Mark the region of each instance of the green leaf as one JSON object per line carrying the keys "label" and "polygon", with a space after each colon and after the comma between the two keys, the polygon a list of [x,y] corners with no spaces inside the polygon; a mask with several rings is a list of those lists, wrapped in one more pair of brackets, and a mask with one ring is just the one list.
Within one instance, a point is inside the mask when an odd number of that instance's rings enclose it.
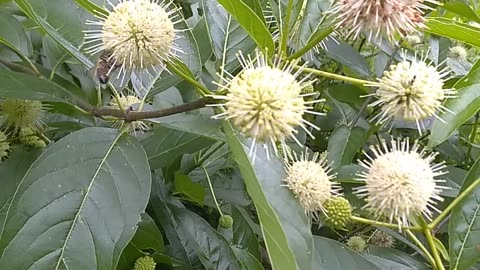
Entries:
{"label": "green leaf", "polygon": [[334,169],[341,167],[339,166],[350,164],[356,154],[362,147],[365,142],[366,138],[366,132],[364,129],[357,127],[351,128],[344,125],[341,125],[334,130],[329,139],[328,144],[328,158],[329,162],[333,162],[332,167]]}
{"label": "green leaf", "polygon": [[40,150],[32,151],[27,151],[24,149],[20,148],[13,151],[10,155],[9,159],[0,165],[0,173],[2,180],[2,187],[0,190],[0,236],[3,231],[6,220],[6,215],[12,201],[13,196],[18,186],[19,185],[28,169],[31,165],[36,159],[40,153]]}
{"label": "green leaf", "polygon": [[194,213],[185,209],[172,207],[171,209],[177,225],[177,229],[182,242],[185,245],[191,245],[205,268],[209,270],[224,269],[228,270],[241,269],[237,262],[235,254],[226,240],[203,219]]}
{"label": "green leaf", "polygon": [[[71,55],[79,61],[89,69],[93,67],[94,63],[82,53],[78,50],[83,40],[83,36],[82,32],[83,28],[83,20],[80,20],[78,9],[71,7],[74,6],[72,2],[66,1],[58,3],[47,0],[38,1],[14,0],[21,10],[31,19],[36,23],[50,36]],[[38,12],[40,9],[43,13]],[[52,13],[49,9],[53,9]],[[68,21],[68,25],[64,23]],[[48,21],[52,19],[55,21]],[[60,32],[56,30],[63,30]]]}
{"label": "green leaf", "polygon": [[198,135],[202,137],[214,140],[225,141],[225,136],[220,130],[220,121],[211,119],[211,118],[202,115],[186,114],[179,114],[171,116],[153,119],[150,119],[150,121],[157,123],[166,128],[185,132]]}
{"label": "green leaf", "polygon": [[[479,260],[478,253],[478,245],[480,237],[480,186],[477,186],[471,193],[452,209],[448,230],[449,240],[449,250],[451,269],[456,270],[468,269]],[[472,167],[466,177],[459,192],[463,191],[468,187],[477,179],[480,177],[480,159],[478,159]]]}
{"label": "green leaf", "polygon": [[[399,269],[423,270],[427,270],[430,269],[429,265],[422,261],[414,257],[409,254],[403,252],[396,249],[390,248],[370,246],[368,249],[370,254],[374,255],[378,258],[384,259],[389,261],[388,264],[397,263],[397,266],[403,266]],[[375,263],[375,262],[371,260],[368,257],[366,258]],[[396,267],[392,269],[397,269]],[[365,253],[364,256],[365,258]]]}
{"label": "green leaf", "polygon": [[316,268],[314,269],[337,270],[367,270],[382,270],[374,264],[364,258],[358,253],[348,248],[336,241],[331,239],[317,236],[314,237],[315,242]]}
{"label": "green leaf", "polygon": [[424,31],[437,35],[449,38],[458,40],[465,43],[475,46],[480,47],[480,39],[477,38],[480,34],[480,28],[475,27],[468,24],[459,22],[452,19],[447,18],[431,17],[427,17],[425,23],[427,27]]}
{"label": "green leaf", "polygon": [[18,54],[22,55],[27,59],[32,53],[32,45],[22,25],[16,18],[9,14],[2,11],[0,13],[0,43],[3,43]]}
{"label": "green leaf", "polygon": [[189,176],[177,172],[175,175],[174,181],[175,185],[175,192],[181,194],[185,196],[192,201],[199,204],[200,205],[204,205],[205,195],[205,191],[202,185],[198,183],[192,182]]}
{"label": "green leaf", "polygon": [[131,270],[136,260],[137,259],[148,254],[154,257],[157,256],[161,256],[164,250],[164,246],[163,237],[160,231],[152,218],[146,213],[142,213],[140,222],[137,225],[138,228],[134,236],[125,248],[122,253],[116,270]]}
{"label": "green leaf", "polygon": [[275,46],[273,40],[269,31],[266,27],[265,22],[247,5],[241,0],[217,0],[236,20],[250,36],[256,43],[261,50],[265,52],[265,49],[269,55],[273,54],[275,50]]}
{"label": "green leaf", "polygon": [[[136,232],[136,225],[147,204],[150,192],[151,176],[145,153],[139,143],[133,138],[116,130],[103,128],[87,128],[65,137],[49,147],[31,166],[21,181],[6,212],[6,221],[4,229],[0,234],[0,269],[36,269],[40,270],[63,269],[77,270],[92,269],[114,269],[124,248]],[[20,256],[27,250],[29,256]]]}
{"label": "green leaf", "polygon": [[450,99],[445,102],[445,107],[452,111],[453,114],[449,112],[439,113],[439,116],[443,121],[436,119],[431,130],[431,136],[427,147],[431,148],[440,144],[449,138],[455,131],[459,127],[471,118],[480,108],[480,84],[475,84],[459,89],[458,90],[457,97]]}
{"label": "green leaf", "polygon": [[288,189],[282,186],[282,180],[285,174],[282,162],[273,158],[268,160],[263,149],[258,151],[253,164],[249,158],[248,153],[251,146],[250,143],[238,137],[229,122],[224,121],[224,129],[235,161],[239,167],[249,194],[255,205],[264,236],[264,239],[273,269],[311,269],[312,263],[313,238],[310,229],[310,223],[298,201]]}
{"label": "green leaf", "polygon": [[245,270],[264,270],[264,268],[257,258],[245,250],[234,247],[232,247],[232,248],[235,253],[235,254]]}
{"label": "green leaf", "polygon": [[445,247],[442,242],[438,238],[434,237],[433,240],[435,247],[441,255],[444,260],[449,261],[450,257],[449,259],[448,253]]}
{"label": "green leaf", "polygon": [[444,3],[441,7],[464,17],[477,22],[480,22],[480,18],[471,7],[464,2],[458,0],[456,1],[448,2]]}
{"label": "green leaf", "polygon": [[255,257],[260,259],[259,245],[255,234],[245,218],[244,217],[241,212],[236,206],[232,206],[232,216],[234,221],[233,226],[233,244],[238,247],[247,251]]}
{"label": "green leaf", "polygon": [[251,52],[255,47],[255,43],[235,19],[221,6],[215,1],[207,0],[203,0],[202,3],[204,10],[209,34],[213,47],[215,56],[220,64],[220,67],[224,67],[227,72],[233,72],[240,64],[237,58],[237,53],[240,51],[247,54]]}
{"label": "green leaf", "polygon": [[350,69],[354,71],[363,77],[370,77],[371,75],[370,70],[365,58],[356,51],[353,47],[346,43],[342,41],[338,40],[329,39],[325,41],[325,51],[328,56],[333,59],[344,65]]}
{"label": "green leaf", "polygon": [[142,141],[142,144],[147,154],[151,168],[155,169],[167,167],[173,163],[177,157],[187,153],[194,153],[213,144],[215,142],[208,138],[202,137],[198,135],[158,126],[153,130],[153,134]]}
{"label": "green leaf", "polygon": [[0,97],[7,98],[16,98],[21,99],[45,101],[60,102],[73,99],[75,97],[82,96],[82,94],[77,91],[70,91],[51,81],[27,74],[4,70],[0,72]]}

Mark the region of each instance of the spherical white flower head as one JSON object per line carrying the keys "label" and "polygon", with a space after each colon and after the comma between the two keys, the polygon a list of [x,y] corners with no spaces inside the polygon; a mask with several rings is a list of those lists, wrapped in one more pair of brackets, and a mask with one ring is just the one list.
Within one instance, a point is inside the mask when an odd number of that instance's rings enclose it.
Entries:
{"label": "spherical white flower head", "polygon": [[369,40],[376,39],[383,35],[390,40],[394,40],[396,34],[405,35],[414,31],[418,28],[425,28],[422,9],[430,9],[424,2],[436,3],[436,1],[430,0],[343,0],[339,0],[331,12],[336,13],[339,21],[337,26],[349,28],[356,38],[364,31]]}
{"label": "spherical white flower head", "polygon": [[368,106],[379,106],[381,111],[379,114],[374,117],[380,125],[391,120],[415,121],[419,132],[424,128],[422,120],[429,118],[433,116],[442,121],[444,121],[438,117],[437,112],[449,111],[442,104],[443,100],[447,98],[452,98],[455,91],[452,89],[443,89],[444,83],[443,77],[446,75],[446,72],[439,71],[434,67],[427,64],[423,61],[417,60],[410,62],[406,60],[391,66],[389,71],[385,71],[383,76],[378,83],[370,85],[378,88],[375,93],[370,94],[378,99]]}
{"label": "spherical white flower head", "polygon": [[[136,105],[140,104],[143,102],[139,98],[133,95],[128,95],[126,96],[121,96],[119,97],[119,101],[122,107],[126,110],[134,110],[133,106]],[[129,123],[129,130],[132,132],[138,131],[143,132],[149,129],[148,128],[148,127],[144,122],[140,121],[133,121]],[[120,107],[116,99],[112,99],[111,103],[110,101],[110,106],[111,106],[116,109],[119,109]],[[123,121],[116,121],[114,125],[117,128],[122,128],[126,123]]]}
{"label": "spherical white flower head", "polygon": [[228,95],[213,95],[215,99],[225,100],[225,103],[212,106],[221,106],[225,108],[225,112],[215,116],[217,118],[225,118],[231,120],[235,128],[246,136],[254,140],[253,146],[256,142],[264,144],[271,143],[275,150],[275,143],[279,142],[283,145],[287,138],[293,138],[300,146],[301,144],[295,137],[297,127],[303,128],[307,134],[313,137],[307,126],[318,129],[319,128],[303,119],[303,113],[317,114],[310,105],[318,102],[321,100],[305,101],[302,97],[315,95],[316,93],[301,94],[302,89],[311,82],[305,82],[308,76],[298,82],[296,78],[302,70],[300,70],[293,74],[291,73],[294,63],[287,64],[283,69],[279,69],[280,63],[275,63],[273,67],[269,66],[265,57],[258,53],[256,59],[251,59],[247,61],[240,55],[240,61],[244,69],[240,74],[230,79],[224,79],[228,82],[224,87],[228,89]]}
{"label": "spherical white flower head", "polygon": [[307,214],[312,214],[314,218],[317,217],[317,213],[321,212],[326,213],[323,204],[334,195],[337,195],[340,189],[337,183],[331,181],[335,176],[328,165],[325,156],[320,157],[319,153],[315,153],[310,161],[307,153],[299,158],[295,157],[293,163],[288,159],[285,160],[285,164],[287,173],[284,181],[286,182],[285,186],[291,190],[299,201],[301,205],[305,210]]}
{"label": "spherical white flower head", "polygon": [[443,164],[432,164],[436,154],[434,153],[427,155],[424,150],[420,150],[416,142],[410,149],[408,139],[403,141],[399,140],[392,140],[390,149],[385,142],[380,146],[371,147],[372,156],[366,154],[367,159],[360,162],[360,165],[366,168],[366,172],[359,173],[359,180],[364,181],[366,186],[358,188],[355,192],[361,197],[366,197],[366,203],[365,208],[369,209],[378,217],[385,217],[389,218],[390,222],[397,222],[400,228],[402,225],[407,226],[410,219],[423,213],[430,219],[432,209],[438,211],[434,206],[435,202],[444,200],[439,195],[442,189],[447,188],[438,185],[445,180],[436,180],[435,177],[445,174],[442,170],[446,166]]}
{"label": "spherical white flower head", "polygon": [[92,53],[96,53],[103,50],[111,52],[116,65],[121,65],[121,71],[136,69],[154,68],[164,63],[171,55],[174,50],[179,50],[174,47],[175,34],[176,32],[171,15],[177,10],[173,9],[167,10],[169,4],[162,3],[158,3],[158,0],[121,0],[116,6],[110,3],[113,9],[107,16],[99,16],[100,21],[96,22],[87,22],[92,25],[101,26],[101,29],[89,30],[85,31],[86,35],[87,43],[97,43],[86,50]]}

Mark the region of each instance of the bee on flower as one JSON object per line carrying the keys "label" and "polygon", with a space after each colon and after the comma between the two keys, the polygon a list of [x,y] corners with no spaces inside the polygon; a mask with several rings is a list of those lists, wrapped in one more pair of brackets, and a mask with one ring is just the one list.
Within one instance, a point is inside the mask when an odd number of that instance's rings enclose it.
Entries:
{"label": "bee on flower", "polygon": [[[212,104],[208,105],[222,107],[222,112],[214,116],[214,118],[224,118],[231,121],[234,127],[246,137],[253,140],[250,152],[250,156],[255,155],[257,143],[262,144],[267,151],[269,157],[269,147],[277,154],[276,144],[279,143],[284,150],[286,146],[285,141],[290,138],[302,147],[302,143],[295,136],[298,132],[297,127],[302,129],[313,138],[309,128],[320,129],[302,117],[306,113],[317,115],[324,115],[313,110],[313,105],[324,100],[312,100],[306,101],[304,97],[315,96],[315,92],[302,94],[302,90],[314,81],[308,81],[309,76],[305,76],[300,80],[296,80],[305,68],[296,66],[297,62],[282,63],[278,60],[274,61],[271,67],[268,63],[267,57],[258,51],[253,59],[249,55],[246,59],[241,53],[237,56],[243,69],[238,75],[233,76],[225,72],[227,78],[223,78],[225,85],[219,85],[228,91],[227,95],[215,95],[211,97],[224,102],[220,104]],[[295,67],[299,68],[294,72]]]}
{"label": "bee on flower", "polygon": [[454,89],[444,88],[445,77],[449,74],[447,69],[440,70],[436,67],[429,64],[422,60],[415,57],[412,61],[404,60],[391,66],[376,83],[369,85],[378,88],[375,92],[366,96],[372,96],[378,99],[368,105],[371,107],[378,107],[381,111],[372,119],[379,124],[389,123],[392,120],[400,120],[415,123],[420,134],[425,129],[424,120],[434,117],[440,121],[445,122],[439,117],[438,112],[452,112],[442,105],[444,100],[450,98],[454,98],[456,92]]}
{"label": "bee on flower", "polygon": [[[97,14],[98,21],[88,21],[87,24],[95,28],[84,31],[86,40],[85,44],[90,45],[86,49],[89,54],[96,54],[104,51],[109,52],[109,57],[103,61],[109,62],[111,67],[119,67],[118,79],[122,75],[122,85],[129,72],[136,70],[154,70],[163,69],[166,61],[175,56],[175,53],[181,51],[179,47],[175,44],[176,35],[177,31],[174,26],[180,21],[176,16],[178,10],[170,2],[154,0],[120,0],[117,5],[108,2],[112,9],[108,14]],[[108,73],[112,72],[113,68],[111,68]]]}

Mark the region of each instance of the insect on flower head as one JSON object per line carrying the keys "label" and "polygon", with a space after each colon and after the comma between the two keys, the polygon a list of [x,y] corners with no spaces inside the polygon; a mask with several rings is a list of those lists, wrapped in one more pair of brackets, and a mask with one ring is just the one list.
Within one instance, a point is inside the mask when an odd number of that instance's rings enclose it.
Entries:
{"label": "insect on flower head", "polygon": [[420,134],[425,127],[423,121],[429,118],[434,117],[440,121],[445,122],[438,116],[438,112],[452,112],[442,105],[443,101],[448,98],[453,98],[455,93],[454,89],[443,89],[445,78],[449,71],[445,69],[440,71],[435,67],[415,57],[412,61],[404,60],[394,65],[390,66],[390,70],[385,71],[383,77],[376,82],[368,86],[378,87],[375,92],[366,96],[373,96],[378,99],[368,105],[371,107],[379,106],[380,112],[373,119],[379,124],[389,123],[392,120],[401,120],[409,122],[415,122]]}
{"label": "insect on flower head", "polygon": [[98,29],[84,30],[85,34],[86,44],[93,44],[85,50],[93,55],[102,51],[107,51],[111,53],[109,61],[113,61],[112,67],[120,66],[120,70],[117,78],[122,74],[122,85],[127,73],[133,70],[139,70],[163,68],[166,61],[173,57],[175,52],[181,51],[175,44],[176,34],[177,30],[173,26],[181,20],[175,20],[175,15],[178,11],[170,2],[154,0],[122,0],[116,5],[109,3],[113,11],[108,11],[108,15],[97,14],[99,21],[89,21],[86,23]]}
{"label": "insect on flower head", "polygon": [[309,136],[314,137],[308,128],[320,129],[303,118],[304,113],[319,115],[324,115],[314,111],[312,105],[324,100],[305,101],[304,97],[317,95],[314,93],[302,94],[302,89],[314,81],[307,82],[308,76],[300,80],[295,79],[302,73],[304,67],[300,67],[296,72],[292,72],[298,62],[290,62],[282,64],[279,60],[275,60],[272,66],[269,65],[267,57],[257,51],[256,57],[252,59],[249,55],[248,60],[239,53],[239,59],[243,69],[238,75],[232,76],[225,71],[226,78],[222,78],[226,84],[220,86],[228,90],[227,95],[213,95],[212,98],[225,101],[221,104],[212,104],[208,106],[221,106],[224,111],[213,118],[224,118],[231,121],[234,127],[242,133],[245,137],[253,139],[249,155],[255,155],[256,143],[263,144],[268,153],[270,147],[276,152],[276,142],[280,143],[284,149],[287,138],[292,138],[298,145],[303,146],[294,135],[298,132],[297,127],[302,128]]}

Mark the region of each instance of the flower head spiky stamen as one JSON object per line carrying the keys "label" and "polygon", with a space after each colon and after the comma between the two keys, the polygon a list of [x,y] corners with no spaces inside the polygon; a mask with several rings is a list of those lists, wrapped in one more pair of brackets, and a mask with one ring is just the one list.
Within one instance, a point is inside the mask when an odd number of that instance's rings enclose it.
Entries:
{"label": "flower head spiky stamen", "polygon": [[431,210],[437,210],[434,206],[435,202],[444,200],[439,195],[442,189],[448,188],[438,184],[446,181],[438,180],[434,178],[447,173],[441,170],[445,168],[444,163],[436,164],[432,164],[435,157],[436,153],[427,154],[423,148],[422,150],[416,141],[411,148],[408,140],[392,140],[390,149],[384,141],[381,145],[375,146],[370,148],[372,155],[366,154],[367,159],[359,163],[366,171],[358,174],[360,180],[365,182],[365,186],[359,188],[354,192],[361,197],[366,197],[366,203],[365,208],[369,209],[378,217],[386,217],[392,222],[397,222],[400,230],[402,225],[408,226],[408,221],[417,216],[422,214],[431,219],[432,214]]}
{"label": "flower head spiky stamen", "polygon": [[[121,102],[122,107],[128,110],[134,110],[133,106],[136,105],[140,104],[143,102],[139,98],[133,95],[129,95],[125,96],[120,96],[119,98],[120,104]],[[134,132],[138,131],[143,132],[149,129],[147,125],[142,121],[131,121],[133,122],[127,123],[130,125],[129,130],[133,132]],[[125,121],[121,120],[123,121],[116,121],[114,125],[117,128],[121,128],[126,125]],[[117,109],[120,107],[116,99],[112,99],[111,103],[110,101],[110,106]]]}
{"label": "flower head spiky stamen", "polygon": [[99,21],[88,21],[87,24],[97,27],[98,29],[86,30],[86,44],[94,43],[86,49],[88,53],[95,54],[102,51],[112,52],[109,61],[113,60],[113,66],[120,66],[120,70],[117,78],[123,73],[122,84],[127,72],[134,70],[142,70],[151,68],[155,70],[158,67],[164,68],[164,62],[174,55],[175,51],[182,51],[175,45],[176,31],[174,25],[180,20],[174,21],[175,14],[179,14],[172,4],[169,2],[154,0],[120,0],[119,4],[113,5],[110,1],[109,3],[113,10],[108,12],[108,15],[98,15]]}
{"label": "flower head spiky stamen", "polygon": [[367,95],[377,97],[376,101],[372,102],[369,106],[379,106],[382,111],[373,118],[379,124],[383,124],[392,120],[415,121],[419,132],[424,128],[423,120],[431,117],[435,117],[443,122],[436,112],[443,112],[447,111],[453,113],[441,104],[446,98],[453,98],[455,93],[454,89],[444,89],[444,77],[448,74],[447,70],[438,71],[434,66],[429,65],[424,61],[415,59],[411,62],[406,60],[391,66],[389,70],[384,72],[384,76],[378,82],[371,85],[378,88],[373,94]]}
{"label": "flower head spiky stamen", "polygon": [[306,152],[305,154],[299,157],[295,156],[291,162],[290,159],[285,159],[285,163],[286,169],[285,186],[293,192],[307,214],[312,216],[317,221],[319,212],[325,213],[325,209],[322,205],[335,195],[338,195],[340,188],[338,184],[331,180],[335,177],[327,163],[325,154],[322,158],[318,152],[314,154],[310,161],[309,156]]}
{"label": "flower head spiky stamen", "polygon": [[8,140],[8,138],[4,132],[0,131],[0,163],[8,154],[8,152],[10,148],[10,143],[6,140]]}
{"label": "flower head spiky stamen", "polygon": [[356,39],[363,31],[369,40],[381,38],[379,37],[384,34],[389,40],[394,40],[397,34],[404,35],[414,32],[418,28],[422,28],[427,27],[423,24],[425,20],[422,9],[432,9],[423,2],[429,2],[435,4],[438,2],[431,0],[343,0],[339,0],[331,12],[338,15],[338,27],[347,27]]}
{"label": "flower head spiky stamen", "polygon": [[295,136],[297,127],[302,128],[309,136],[314,137],[308,128],[320,129],[303,118],[304,113],[323,115],[314,111],[312,105],[324,100],[305,101],[303,97],[315,95],[317,93],[301,94],[302,88],[313,82],[307,82],[308,75],[297,82],[297,78],[303,70],[303,67],[292,73],[296,62],[290,62],[282,65],[279,60],[274,61],[273,67],[269,66],[265,55],[257,52],[256,58],[247,60],[240,54],[239,59],[243,68],[242,72],[234,77],[227,73],[228,78],[224,79],[227,85],[220,85],[229,90],[226,95],[214,95],[213,98],[226,101],[222,104],[214,104],[209,106],[220,106],[225,108],[224,112],[215,116],[214,118],[225,118],[232,121],[234,127],[247,137],[254,139],[249,154],[255,153],[256,142],[264,145],[268,156],[268,143],[276,150],[275,146],[277,142],[284,145],[287,138],[291,138],[300,145],[302,145]]}
{"label": "flower head spiky stamen", "polygon": [[43,119],[45,112],[45,107],[42,103],[38,101],[15,99],[10,98],[6,98],[0,102],[0,125],[2,125],[7,129],[13,128],[14,133],[18,132],[24,128],[30,128],[36,130],[40,128],[44,123]]}

